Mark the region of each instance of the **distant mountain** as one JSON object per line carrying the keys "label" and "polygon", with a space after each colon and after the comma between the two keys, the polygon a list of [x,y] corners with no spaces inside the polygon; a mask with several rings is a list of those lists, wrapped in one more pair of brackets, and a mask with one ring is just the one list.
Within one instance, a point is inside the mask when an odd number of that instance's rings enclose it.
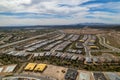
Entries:
{"label": "distant mountain", "polygon": [[81,23],[78,25],[109,25],[111,24],[99,23]]}
{"label": "distant mountain", "polygon": [[107,28],[120,28],[120,25],[116,24],[112,24],[98,23],[78,23],[80,24],[76,24],[62,25],[40,25],[26,26],[4,26],[2,27],[1,25],[0,30],[3,29],[50,29],[48,28],[55,29],[59,29],[72,28],[82,28],[87,26],[91,28],[104,28],[102,29]]}

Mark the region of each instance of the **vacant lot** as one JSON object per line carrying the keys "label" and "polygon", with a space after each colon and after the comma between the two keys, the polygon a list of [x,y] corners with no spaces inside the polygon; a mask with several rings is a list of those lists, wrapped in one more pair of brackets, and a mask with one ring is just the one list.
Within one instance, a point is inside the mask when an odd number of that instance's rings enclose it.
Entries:
{"label": "vacant lot", "polygon": [[79,34],[95,34],[104,33],[106,32],[98,29],[93,29],[85,27],[86,28],[80,29],[66,29],[62,30],[66,33],[70,33]]}
{"label": "vacant lot", "polygon": [[67,68],[57,66],[49,65],[48,66],[44,72],[43,71],[43,75],[48,75],[59,80],[64,80],[64,77],[66,70],[67,72]]}
{"label": "vacant lot", "polygon": [[21,74],[25,74],[32,75],[45,77],[54,78],[58,80],[64,80],[64,76],[67,71],[67,68],[62,67],[58,66],[51,65],[47,65],[47,68],[42,72],[26,71],[22,71],[24,72]]}
{"label": "vacant lot", "polygon": [[116,32],[112,33],[114,32],[107,34],[104,35],[107,40],[107,43],[112,46],[119,48],[120,48],[120,34],[119,34]]}

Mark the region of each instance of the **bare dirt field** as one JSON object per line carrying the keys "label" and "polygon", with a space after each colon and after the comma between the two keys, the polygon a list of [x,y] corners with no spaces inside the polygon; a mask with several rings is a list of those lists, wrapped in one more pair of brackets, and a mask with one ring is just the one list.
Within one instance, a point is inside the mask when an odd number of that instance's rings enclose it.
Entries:
{"label": "bare dirt field", "polygon": [[104,35],[107,40],[108,40],[108,44],[115,47],[120,48],[120,34],[119,33],[114,31],[115,32],[111,32],[109,33]]}
{"label": "bare dirt field", "polygon": [[62,30],[66,33],[70,33],[79,34],[98,34],[107,32],[102,30],[96,29],[88,28],[85,28],[81,29],[66,29]]}
{"label": "bare dirt field", "polygon": [[67,72],[67,68],[58,66],[51,65],[47,65],[47,68],[42,72],[26,71],[23,71],[22,74],[32,75],[45,77],[54,78],[58,80],[64,80],[65,73]]}
{"label": "bare dirt field", "polygon": [[[59,80],[64,80],[64,76],[67,70],[67,68],[57,66],[49,65],[48,65],[46,69],[43,73],[43,75],[48,75]],[[66,71],[65,72],[65,73],[62,72]]]}

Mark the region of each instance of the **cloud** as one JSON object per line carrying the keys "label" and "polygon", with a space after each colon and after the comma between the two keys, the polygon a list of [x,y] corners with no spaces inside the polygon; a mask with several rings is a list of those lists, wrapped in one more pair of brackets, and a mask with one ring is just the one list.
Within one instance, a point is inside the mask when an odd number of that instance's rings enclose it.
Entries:
{"label": "cloud", "polygon": [[17,25],[56,25],[67,24],[76,24],[81,22],[82,23],[87,22],[85,21],[90,22],[97,22],[101,20],[98,19],[94,19],[94,20],[83,18],[85,17],[78,18],[80,19],[76,18],[67,19],[61,18],[50,18],[52,19],[46,18],[48,19],[42,18],[43,19],[36,18],[38,19],[34,18],[30,18],[32,19],[26,18],[22,18],[24,19],[13,17],[8,17],[4,16],[3,18],[2,16],[0,23],[2,26],[6,26],[7,24],[7,26],[12,25],[16,25],[15,23],[17,23]]}
{"label": "cloud", "polygon": [[97,3],[97,0],[1,0],[0,5],[0,25],[17,25],[22,24],[22,25],[26,24],[30,25],[34,24],[38,25],[45,24],[49,25],[50,24],[72,24],[76,23],[91,22],[97,22],[114,23],[119,23],[120,19],[120,2],[112,1],[98,1]]}
{"label": "cloud", "polygon": [[[5,11],[7,12],[18,13],[22,12],[20,13],[30,13],[28,14],[34,13],[38,13],[39,15],[48,14],[62,16],[70,15],[74,13],[76,13],[80,11],[87,11],[88,9],[89,8],[78,6],[78,5],[88,1],[90,0],[83,0],[85,1],[81,0],[64,0],[66,1],[62,0],[50,0],[52,1],[48,0],[43,0],[37,1],[39,0],[35,0],[29,1],[31,0],[26,0],[26,2],[22,1],[20,3],[20,0],[16,1],[17,0],[12,1],[8,1],[6,0],[1,3],[2,4],[1,7],[5,7],[4,8],[4,9],[2,8],[2,10],[0,10],[1,12],[5,12]],[[63,4],[67,6],[61,6],[59,5],[64,5]],[[67,7],[69,6],[74,6],[72,7]],[[6,5],[9,4],[8,6]],[[15,4],[16,3],[18,4]],[[20,7],[17,7],[18,6]]]}
{"label": "cloud", "polygon": [[30,4],[31,2],[31,0],[1,0],[0,5],[0,9],[1,13],[3,11],[18,11],[26,8],[24,7],[26,6],[21,5],[24,4]]}

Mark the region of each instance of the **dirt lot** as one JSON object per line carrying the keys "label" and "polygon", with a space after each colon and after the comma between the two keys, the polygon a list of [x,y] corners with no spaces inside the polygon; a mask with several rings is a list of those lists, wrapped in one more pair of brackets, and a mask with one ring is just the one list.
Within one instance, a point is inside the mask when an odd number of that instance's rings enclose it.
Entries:
{"label": "dirt lot", "polygon": [[[23,71],[22,75],[23,74],[25,74],[38,76],[47,77],[45,76],[52,78],[54,78],[58,80],[64,80],[64,76],[67,71],[67,68],[62,67],[58,66],[51,65],[47,65],[47,68],[42,72],[37,72],[31,71],[33,72],[29,71]],[[65,73],[62,72],[63,70],[64,72]]]}
{"label": "dirt lot", "polygon": [[104,33],[106,32],[98,29],[93,29],[85,27],[86,28],[80,29],[66,29],[62,30],[66,33],[70,33],[79,34],[95,34]]}
{"label": "dirt lot", "polygon": [[108,44],[115,47],[120,48],[120,41],[119,43],[120,39],[120,34],[116,32],[111,32],[109,33],[104,35],[107,40],[108,40]]}
{"label": "dirt lot", "polygon": [[59,80],[64,80],[64,76],[66,74],[61,71],[65,71],[66,73],[67,69],[67,68],[57,66],[49,65],[48,66],[44,72],[43,71],[43,75],[48,75],[55,78]]}

